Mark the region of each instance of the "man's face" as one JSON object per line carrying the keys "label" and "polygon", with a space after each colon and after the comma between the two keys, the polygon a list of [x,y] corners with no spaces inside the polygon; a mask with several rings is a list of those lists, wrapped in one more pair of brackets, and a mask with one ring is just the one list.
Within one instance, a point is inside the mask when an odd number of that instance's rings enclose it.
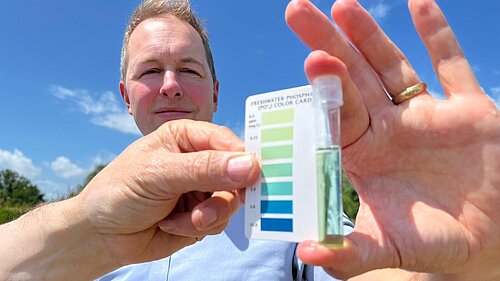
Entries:
{"label": "man's face", "polygon": [[217,110],[218,88],[218,82],[214,84],[201,38],[194,28],[187,23],[172,16],[153,18],[144,21],[138,25],[131,35],[128,48],[128,65],[126,75],[126,82],[120,81],[120,91],[130,113],[143,134],[147,134],[155,130],[165,122],[176,119],[189,119],[205,121],[212,121],[212,114]]}

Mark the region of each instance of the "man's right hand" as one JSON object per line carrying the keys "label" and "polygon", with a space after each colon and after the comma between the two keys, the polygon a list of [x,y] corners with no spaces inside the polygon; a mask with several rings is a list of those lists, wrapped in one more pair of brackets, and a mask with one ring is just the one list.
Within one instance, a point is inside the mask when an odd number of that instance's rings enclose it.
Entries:
{"label": "man's right hand", "polygon": [[[244,148],[243,143],[229,129],[208,123],[186,120],[167,122],[154,132],[140,139],[129,147],[90,182],[81,195],[84,206],[85,214],[118,262],[124,264],[148,261],[165,257],[207,235],[217,233],[224,229],[231,215],[237,212],[240,202],[237,190],[253,183],[259,175],[259,164],[253,156],[242,152]],[[160,232],[159,223],[164,231]]]}
{"label": "man's right hand", "polygon": [[0,256],[8,256],[7,262],[0,264],[0,280],[29,280],[33,277],[51,280],[90,280],[127,264],[144,262],[163,258],[209,234],[219,233],[226,226],[230,216],[236,212],[240,204],[238,190],[252,184],[260,173],[259,165],[254,156],[243,152],[243,143],[229,129],[208,123],[185,120],[167,122],[154,132],[140,139],[131,145],[95,177],[78,196],[64,201],[45,205],[6,225],[1,226]]}

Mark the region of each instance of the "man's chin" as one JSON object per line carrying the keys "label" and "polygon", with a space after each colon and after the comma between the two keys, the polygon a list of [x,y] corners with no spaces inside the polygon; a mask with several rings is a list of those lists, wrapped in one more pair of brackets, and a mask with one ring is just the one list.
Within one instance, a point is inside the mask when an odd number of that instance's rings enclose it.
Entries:
{"label": "man's chin", "polygon": [[139,128],[141,132],[145,135],[146,135],[156,130],[162,126],[164,124],[173,121],[180,120],[184,119],[195,120],[193,117],[189,116],[176,116],[178,117],[168,118],[157,118],[154,122],[154,124],[149,124],[152,126],[147,126],[144,128]]}
{"label": "man's chin", "polygon": [[152,126],[145,125],[147,126],[139,126],[140,131],[145,135],[146,135],[156,130],[164,124],[171,121],[186,119],[200,121],[208,122],[212,123],[213,120],[212,120],[211,116],[204,118],[199,118],[199,116],[194,116],[193,112],[192,113],[185,114],[174,116],[168,116],[168,118],[165,116],[161,116],[161,118],[156,117],[153,124],[148,124]]}

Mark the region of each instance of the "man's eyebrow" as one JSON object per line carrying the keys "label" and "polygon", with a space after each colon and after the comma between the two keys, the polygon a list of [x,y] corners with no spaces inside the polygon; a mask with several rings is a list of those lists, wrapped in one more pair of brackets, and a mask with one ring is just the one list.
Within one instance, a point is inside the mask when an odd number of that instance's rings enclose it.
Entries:
{"label": "man's eyebrow", "polygon": [[158,61],[157,59],[153,58],[145,58],[143,59],[138,61],[134,64],[137,66],[149,63],[157,63]]}
{"label": "man's eyebrow", "polygon": [[[204,63],[195,57],[187,56],[188,57],[183,57],[179,60],[177,61],[184,63],[193,63],[198,65],[204,68]],[[138,66],[150,63],[157,63],[160,61],[156,58],[145,58],[143,59],[138,61],[133,65]]]}
{"label": "man's eyebrow", "polygon": [[194,57],[189,56],[187,57],[182,57],[180,60],[180,62],[187,63],[194,63],[199,65],[204,68],[204,66],[205,66],[203,62]]}

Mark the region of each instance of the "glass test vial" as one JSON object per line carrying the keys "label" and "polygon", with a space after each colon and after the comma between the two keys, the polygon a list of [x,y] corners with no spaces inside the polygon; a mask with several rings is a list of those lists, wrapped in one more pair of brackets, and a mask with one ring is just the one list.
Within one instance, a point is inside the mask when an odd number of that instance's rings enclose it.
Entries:
{"label": "glass test vial", "polygon": [[318,195],[319,242],[328,247],[341,247],[343,243],[342,202],[341,181],[341,158],[340,135],[340,108],[343,103],[342,94],[342,87],[340,78],[336,76],[320,76],[314,80],[312,84],[313,90],[313,103],[315,128],[316,176]]}

